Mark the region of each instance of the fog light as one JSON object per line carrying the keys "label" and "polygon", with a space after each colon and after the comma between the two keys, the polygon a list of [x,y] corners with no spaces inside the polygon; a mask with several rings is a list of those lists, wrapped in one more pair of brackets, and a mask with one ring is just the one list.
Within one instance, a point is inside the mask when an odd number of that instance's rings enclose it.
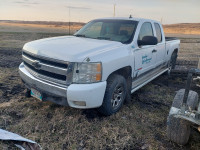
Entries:
{"label": "fog light", "polygon": [[84,101],[74,101],[72,102],[76,105],[82,106],[86,106],[86,102]]}

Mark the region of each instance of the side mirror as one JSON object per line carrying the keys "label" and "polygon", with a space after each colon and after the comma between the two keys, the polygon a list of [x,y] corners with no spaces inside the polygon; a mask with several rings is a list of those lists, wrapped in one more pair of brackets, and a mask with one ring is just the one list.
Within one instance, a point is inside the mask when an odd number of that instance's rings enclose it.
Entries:
{"label": "side mirror", "polygon": [[158,44],[158,41],[156,37],[152,36],[144,36],[142,40],[138,40],[138,46],[152,45],[154,45]]}

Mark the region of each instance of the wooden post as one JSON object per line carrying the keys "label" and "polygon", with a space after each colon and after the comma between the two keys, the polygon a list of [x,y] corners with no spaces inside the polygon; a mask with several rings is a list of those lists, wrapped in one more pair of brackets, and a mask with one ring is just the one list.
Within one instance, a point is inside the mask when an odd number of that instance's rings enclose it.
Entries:
{"label": "wooden post", "polygon": [[198,66],[197,68],[200,69],[200,59],[199,57]]}

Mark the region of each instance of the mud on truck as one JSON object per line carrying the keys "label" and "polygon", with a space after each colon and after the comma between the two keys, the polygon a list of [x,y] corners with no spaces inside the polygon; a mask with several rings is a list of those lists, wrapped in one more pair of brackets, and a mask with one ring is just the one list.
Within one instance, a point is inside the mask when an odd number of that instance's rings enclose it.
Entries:
{"label": "mud on truck", "polygon": [[171,69],[175,66],[177,56],[180,44],[180,40],[173,38],[169,38],[165,37],[162,26],[159,22],[153,20],[137,18],[113,18],[105,18],[93,20],[88,23],[75,34],[71,36],[65,36],[49,38],[34,41],[24,44],[22,55],[23,61],[19,67],[19,72],[22,79],[27,88],[27,94],[37,98],[43,101],[50,101],[58,104],[82,109],[97,108],[103,115],[111,115],[119,110],[125,101],[129,101],[131,94],[140,88],[165,72],[170,73]]}

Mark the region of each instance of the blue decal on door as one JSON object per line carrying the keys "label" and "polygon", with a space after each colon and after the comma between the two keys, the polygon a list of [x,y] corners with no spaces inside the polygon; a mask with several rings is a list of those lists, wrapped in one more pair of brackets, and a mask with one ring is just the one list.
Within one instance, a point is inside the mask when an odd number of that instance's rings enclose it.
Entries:
{"label": "blue decal on door", "polygon": [[148,58],[148,56],[146,55],[144,56],[142,56],[142,64],[146,64],[151,62],[152,58]]}

